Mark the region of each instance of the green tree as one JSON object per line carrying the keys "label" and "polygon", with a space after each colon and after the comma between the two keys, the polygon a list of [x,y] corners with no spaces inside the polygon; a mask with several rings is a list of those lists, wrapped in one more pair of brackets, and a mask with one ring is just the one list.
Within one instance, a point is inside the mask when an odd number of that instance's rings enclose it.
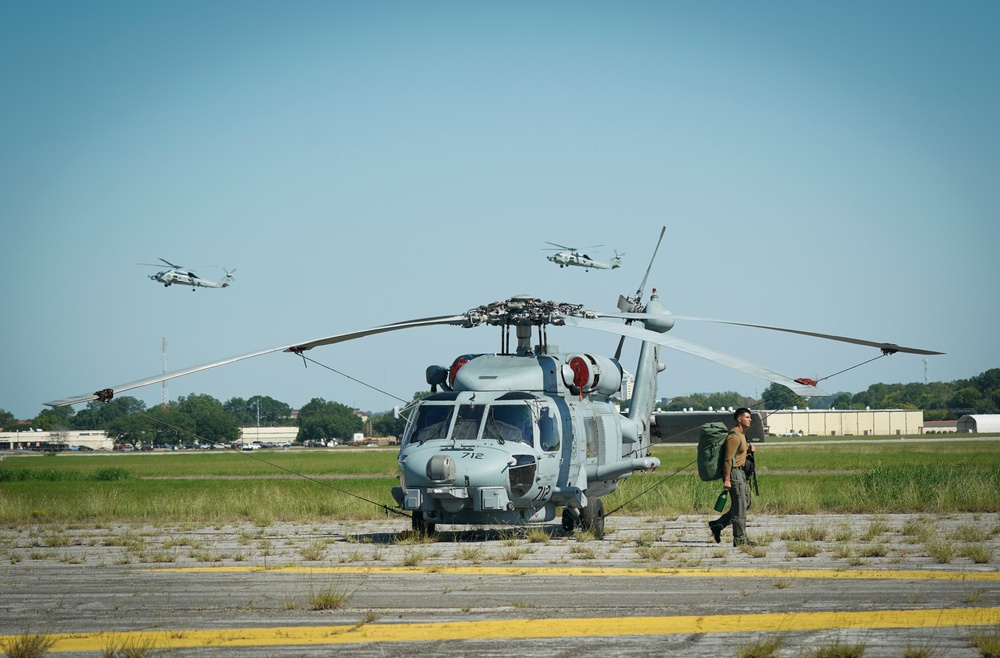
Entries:
{"label": "green tree", "polygon": [[291,406],[267,396],[256,395],[248,399],[238,398],[233,398],[224,403],[223,407],[235,416],[241,426],[246,427],[259,425],[263,427],[271,427],[291,424]]}
{"label": "green tree", "polygon": [[401,438],[405,429],[406,421],[402,416],[396,418],[392,412],[386,412],[384,413],[375,415],[369,418],[373,432],[376,436]]}
{"label": "green tree", "polygon": [[980,413],[986,413],[993,414],[1000,413],[1000,368],[994,368],[972,378],[970,383],[982,393],[983,405]]}
{"label": "green tree", "polygon": [[72,419],[72,427],[77,430],[103,430],[113,420],[121,416],[145,412],[145,403],[132,396],[116,397],[106,403],[95,401],[89,402],[86,408],[75,415]]}
{"label": "green tree", "polygon": [[703,394],[694,394],[686,396],[679,396],[674,398],[666,405],[661,406],[663,411],[681,411],[689,408],[697,410],[703,410],[707,409],[707,396]]}
{"label": "green tree", "polygon": [[42,410],[31,422],[31,426],[36,429],[47,431],[52,431],[65,430],[71,428],[73,423],[72,419],[73,411],[72,406],[64,406],[62,407],[50,408]]}
{"label": "green tree", "polygon": [[789,409],[795,406],[802,408],[807,406],[806,401],[787,387],[776,383],[771,383],[762,395],[762,402],[765,408],[769,410]]}
{"label": "green tree", "polygon": [[341,440],[348,440],[352,438],[353,434],[361,431],[362,421],[349,407],[335,402],[329,402],[321,398],[314,398],[300,409],[298,416],[299,431],[297,437],[297,441],[303,441],[335,438]]}
{"label": "green tree", "polygon": [[236,417],[238,424],[242,427],[254,426],[256,423],[256,417],[247,407],[247,400],[241,397],[232,397],[223,404],[224,409]]}
{"label": "green tree", "polygon": [[198,439],[195,415],[182,412],[172,407],[164,408],[160,406],[156,406],[147,413],[141,416],[149,421],[151,425],[154,445],[163,446],[195,443]]}
{"label": "green tree", "polygon": [[846,410],[851,409],[852,401],[852,395],[847,392],[840,392],[831,397],[829,408],[840,410]]}
{"label": "green tree", "polygon": [[956,391],[948,402],[948,407],[954,412],[959,414],[966,413],[981,413],[984,406],[984,399],[981,392],[974,387],[968,386]]}
{"label": "green tree", "polygon": [[15,431],[18,426],[18,422],[13,414],[3,409],[0,409],[0,431]]}
{"label": "green tree", "polygon": [[157,440],[158,426],[150,416],[150,414],[132,414],[130,415],[122,415],[108,422],[104,429],[105,433],[117,444],[128,444],[133,446],[142,445],[163,445]]}
{"label": "green tree", "polygon": [[174,407],[177,412],[191,417],[194,422],[194,430],[199,442],[220,443],[231,443],[237,441],[240,436],[240,426],[236,416],[225,409],[220,401],[209,395],[201,395],[181,396]]}

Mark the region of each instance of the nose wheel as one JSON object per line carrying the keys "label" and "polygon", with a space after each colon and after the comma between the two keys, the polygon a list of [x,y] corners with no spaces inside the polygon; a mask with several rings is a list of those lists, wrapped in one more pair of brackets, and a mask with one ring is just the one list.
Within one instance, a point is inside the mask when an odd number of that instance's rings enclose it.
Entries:
{"label": "nose wheel", "polygon": [[576,522],[572,514],[568,508],[564,508],[562,514],[562,527],[564,531],[568,533],[572,533],[575,527]]}
{"label": "nose wheel", "polygon": [[421,535],[434,535],[436,528],[435,523],[427,521],[424,516],[422,511],[417,510],[412,513],[411,522],[412,531]]}

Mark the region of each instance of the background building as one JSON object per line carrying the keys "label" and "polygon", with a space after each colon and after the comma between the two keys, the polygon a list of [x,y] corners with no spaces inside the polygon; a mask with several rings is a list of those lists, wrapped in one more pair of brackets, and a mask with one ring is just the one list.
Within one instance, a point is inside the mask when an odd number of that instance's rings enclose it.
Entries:
{"label": "background building", "polygon": [[[904,436],[924,433],[923,411],[919,410],[827,410],[794,409],[769,412],[752,411],[753,423],[746,434],[753,440],[764,440],[766,436]],[[707,411],[658,412],[654,414],[653,431],[654,440],[661,442],[698,442],[698,427],[707,422],[724,422],[730,429],[735,424],[731,410]],[[970,431],[1000,431],[979,429]]]}
{"label": "background building", "polygon": [[960,433],[970,432],[975,433],[1000,433],[1000,414],[975,414],[961,416],[957,422],[956,431]]}

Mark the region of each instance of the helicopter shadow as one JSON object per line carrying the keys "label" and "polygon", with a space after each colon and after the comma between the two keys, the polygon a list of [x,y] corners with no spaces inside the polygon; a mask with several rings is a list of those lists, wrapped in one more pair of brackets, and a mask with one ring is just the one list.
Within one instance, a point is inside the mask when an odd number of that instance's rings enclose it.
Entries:
{"label": "helicopter shadow", "polygon": [[[391,532],[359,533],[342,535],[347,542],[379,545],[403,545],[429,543],[478,543],[501,542],[514,540],[537,541],[573,536],[558,525],[538,525],[540,526],[438,530],[431,536],[411,530]],[[545,536],[538,535],[543,532]]]}

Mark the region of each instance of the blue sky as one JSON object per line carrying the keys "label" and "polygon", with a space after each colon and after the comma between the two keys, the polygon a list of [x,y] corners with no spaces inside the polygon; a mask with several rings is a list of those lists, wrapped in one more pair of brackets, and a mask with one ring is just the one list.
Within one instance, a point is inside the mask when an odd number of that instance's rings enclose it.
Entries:
{"label": "blue sky", "polygon": [[[412,318],[450,314],[521,293],[613,311],[618,295],[638,288],[661,225],[668,230],[648,283],[674,313],[786,326],[944,351],[945,357],[891,356],[823,382],[827,391],[860,391],[883,382],[954,381],[1000,366],[997,270],[1000,161],[997,2],[509,3],[162,2],[155,3],[50,1],[0,3],[0,45],[5,102],[0,105],[0,196],[5,264],[0,290],[7,312],[0,326],[0,407],[26,419],[40,412],[42,402],[158,374],[165,336],[170,370],[257,350]],[[282,353],[171,381],[167,395],[270,396],[298,407],[315,396],[378,412],[424,388],[423,370],[463,353],[495,350],[495,330],[441,327],[384,335],[312,351],[311,357],[386,392],[378,392]],[[678,323],[673,334],[795,376],[824,377],[877,355],[875,350],[747,329]],[[660,395],[732,390],[758,395],[768,384],[690,356],[665,352]],[[228,290],[165,289],[146,278],[161,257],[215,279],[237,267],[235,282]],[[604,260],[624,251],[623,268],[609,272],[560,269],[545,260],[547,241],[582,246]],[[614,353],[614,338],[566,328],[549,334],[565,350]],[[160,385],[131,392],[151,405],[162,400]],[[622,365],[631,370],[637,349],[628,347]]]}

